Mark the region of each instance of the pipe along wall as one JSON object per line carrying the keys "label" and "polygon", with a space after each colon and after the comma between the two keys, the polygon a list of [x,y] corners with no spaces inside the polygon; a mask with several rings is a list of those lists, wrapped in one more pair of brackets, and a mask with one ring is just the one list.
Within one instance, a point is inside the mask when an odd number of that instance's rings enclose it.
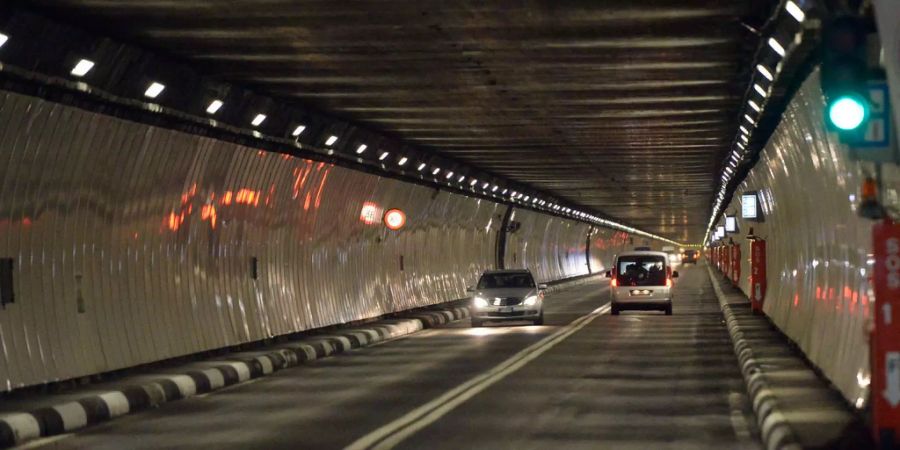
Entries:
{"label": "pipe along wall", "polygon": [[[522,209],[510,211],[510,222],[518,222],[518,230],[505,235],[505,250],[496,245],[508,206],[309,160],[266,152],[208,138],[131,122],[16,93],[0,92],[0,257],[14,257],[15,302],[0,309],[0,391],[79,377],[461,298],[482,271],[500,265],[530,268],[541,283],[605,270],[615,252],[647,242],[632,242],[627,234]],[[408,223],[401,231],[390,231],[380,222],[384,209],[395,207],[406,211]]]}

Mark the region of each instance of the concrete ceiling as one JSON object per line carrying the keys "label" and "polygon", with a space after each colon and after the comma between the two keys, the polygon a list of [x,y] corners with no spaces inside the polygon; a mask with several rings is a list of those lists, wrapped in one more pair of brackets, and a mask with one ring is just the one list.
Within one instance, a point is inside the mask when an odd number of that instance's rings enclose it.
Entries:
{"label": "concrete ceiling", "polygon": [[56,19],[143,46],[187,62],[212,77],[299,102],[385,132],[546,191],[629,224],[683,242],[699,242],[703,237],[719,172],[738,125],[738,112],[758,38],[754,33],[778,3],[774,0],[512,1],[493,2],[471,1],[193,0],[32,0],[23,2]]}

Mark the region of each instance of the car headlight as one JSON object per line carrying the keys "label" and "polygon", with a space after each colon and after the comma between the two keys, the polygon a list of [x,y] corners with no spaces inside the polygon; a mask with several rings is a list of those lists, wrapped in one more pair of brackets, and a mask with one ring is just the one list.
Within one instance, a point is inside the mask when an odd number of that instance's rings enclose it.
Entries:
{"label": "car headlight", "polygon": [[532,306],[536,304],[538,299],[537,295],[533,295],[525,298],[523,303],[527,306]]}
{"label": "car headlight", "polygon": [[475,296],[473,300],[473,305],[477,308],[483,308],[488,306],[489,304],[486,298],[481,297],[479,296]]}

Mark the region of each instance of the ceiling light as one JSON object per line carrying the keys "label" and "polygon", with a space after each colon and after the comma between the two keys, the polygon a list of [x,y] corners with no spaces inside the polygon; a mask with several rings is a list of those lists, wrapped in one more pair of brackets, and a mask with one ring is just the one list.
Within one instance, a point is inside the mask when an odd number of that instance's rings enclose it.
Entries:
{"label": "ceiling light", "polygon": [[302,134],[306,127],[305,125],[299,125],[293,130],[292,135],[292,136],[296,137]]}
{"label": "ceiling light", "polygon": [[487,186],[488,188],[490,184],[489,182],[485,182],[482,186],[482,189],[487,189]]}
{"label": "ceiling light", "polygon": [[739,142],[738,141],[737,146],[739,147],[744,150],[745,146],[743,143]]}
{"label": "ceiling light", "polygon": [[506,195],[508,191],[508,189],[504,189],[501,193],[501,195]]}
{"label": "ceiling light", "polygon": [[251,123],[254,126],[258,126],[263,123],[266,119],[266,115],[262,114],[257,114]]}
{"label": "ceiling light", "polygon": [[160,95],[163,90],[166,89],[164,85],[157,82],[152,82],[145,91],[144,95],[149,98],[155,98]]}
{"label": "ceiling light", "polygon": [[418,171],[421,171],[426,167],[426,163],[420,163],[420,164],[417,168]]}
{"label": "ceiling light", "polygon": [[802,23],[805,19],[805,14],[803,10],[793,1],[789,0],[785,6],[786,11],[798,21]]}
{"label": "ceiling light", "polygon": [[523,200],[527,202],[530,198],[530,196],[525,196]]}
{"label": "ceiling light", "polygon": [[515,197],[517,196],[517,192],[516,191],[512,191],[510,195],[511,197]]}
{"label": "ceiling light", "polygon": [[769,38],[768,43],[771,48],[782,57],[785,56],[785,50],[783,46],[775,39],[773,38]]}
{"label": "ceiling light", "polygon": [[750,133],[748,129],[744,126],[742,124],[739,128],[742,132],[748,134]]}
{"label": "ceiling light", "polygon": [[367,145],[365,144],[360,144],[356,150],[356,154],[360,154],[364,153],[367,148]]}
{"label": "ceiling light", "polygon": [[217,99],[211,102],[206,109],[207,114],[214,114],[223,106],[223,102]]}
{"label": "ceiling light", "polygon": [[432,174],[433,176],[438,174],[439,173],[441,169],[439,168],[435,168],[432,172]]}
{"label": "ceiling light", "polygon": [[405,165],[408,160],[408,158],[406,157],[401,157],[399,161],[398,160],[398,165],[401,166]]}
{"label": "ceiling light", "polygon": [[1,47],[8,41],[9,37],[6,35],[2,33],[0,33],[0,47]]}
{"label": "ceiling light", "polygon": [[450,171],[446,174],[445,178],[448,179],[450,179],[453,175],[453,173],[454,172]]}
{"label": "ceiling light", "polygon": [[754,90],[762,96],[765,97],[767,97],[768,93],[764,90],[760,84],[756,83],[755,85],[754,83]]}
{"label": "ceiling light", "polygon": [[491,190],[492,192],[496,192],[499,188],[499,186],[495,185],[494,185]]}
{"label": "ceiling light", "polygon": [[73,68],[70,73],[75,76],[80,77],[85,75],[94,67],[95,63],[89,60],[81,59]]}
{"label": "ceiling light", "polygon": [[477,179],[472,179],[470,182],[470,186],[475,186],[473,185],[477,184]]}
{"label": "ceiling light", "polygon": [[465,176],[461,176],[458,178],[458,182],[461,183],[465,180],[466,177]]}
{"label": "ceiling light", "polygon": [[749,114],[745,114],[744,117],[746,120],[752,124],[756,124],[755,123],[753,119]]}
{"label": "ceiling light", "polygon": [[758,64],[756,68],[762,75],[770,81],[773,81],[774,78],[771,72],[764,66],[760,64]]}
{"label": "ceiling light", "polygon": [[750,107],[756,111],[757,112],[761,112],[761,108],[760,107],[757,103],[752,100],[751,99],[748,103]]}
{"label": "ceiling light", "polygon": [[332,135],[326,140],[325,145],[327,146],[331,146],[335,143],[337,142],[338,138],[337,136]]}
{"label": "ceiling light", "polygon": [[383,161],[385,159],[389,156],[389,152],[385,151],[378,157],[379,161]]}

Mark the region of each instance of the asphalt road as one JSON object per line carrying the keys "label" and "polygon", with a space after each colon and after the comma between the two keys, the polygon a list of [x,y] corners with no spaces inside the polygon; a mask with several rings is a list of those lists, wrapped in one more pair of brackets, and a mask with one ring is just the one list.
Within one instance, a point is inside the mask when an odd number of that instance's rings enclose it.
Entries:
{"label": "asphalt road", "polygon": [[445,449],[498,448],[723,449],[760,449],[731,343],[704,267],[683,267],[676,287],[673,317],[654,312],[625,312],[615,317],[609,315],[606,282],[588,284],[551,295],[545,302],[546,325],[493,325],[471,329],[467,320],[323,360],[200,397],[165,404],[156,410],[130,415],[74,434],[36,442],[33,447],[67,449],[83,448],[100,449],[243,449],[433,448]]}

